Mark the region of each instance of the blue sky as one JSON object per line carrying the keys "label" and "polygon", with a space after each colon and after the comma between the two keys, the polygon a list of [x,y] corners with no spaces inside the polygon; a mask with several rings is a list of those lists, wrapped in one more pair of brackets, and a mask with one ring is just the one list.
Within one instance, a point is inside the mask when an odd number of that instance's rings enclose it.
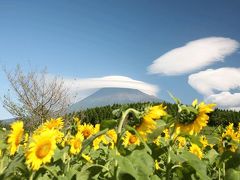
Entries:
{"label": "blue sky", "polygon": [[[240,55],[239,51],[240,31],[239,19],[240,15],[240,1],[215,0],[209,1],[205,0],[199,1],[161,1],[157,0],[147,1],[132,0],[120,1],[43,1],[10,1],[0,0],[0,64],[12,70],[18,63],[27,71],[31,69],[40,70],[46,66],[52,75],[60,75],[66,78],[76,78],[93,80],[88,78],[98,78],[110,76],[122,76],[156,86],[160,89],[156,96],[162,99],[170,101],[167,91],[171,91],[175,95],[182,99],[184,103],[189,103],[195,98],[202,100],[217,101],[221,104],[225,97],[239,98],[239,79]],[[162,66],[164,60],[175,64],[185,58],[194,65],[196,59],[187,47],[175,55],[173,49],[185,46],[188,42],[211,37],[219,37],[216,43],[209,42],[204,40],[199,42],[203,49],[197,50],[199,58],[204,48],[208,51],[209,59],[198,59],[206,64],[200,65],[195,70],[182,71],[178,74],[164,73],[158,71],[154,73],[149,72],[149,67],[156,59],[161,58],[156,66]],[[233,82],[219,86],[221,77],[226,71],[230,74],[237,73]],[[0,96],[2,97],[9,87],[4,74],[0,71],[0,81],[1,85]],[[199,71],[205,71],[210,68],[214,69],[213,76],[217,78],[209,82],[203,81],[210,76],[207,71],[198,75]],[[222,104],[226,108],[239,108],[240,104],[231,100],[230,105]],[[0,107],[0,120],[11,116]],[[163,55],[168,52],[172,53],[167,58],[163,59]],[[184,62],[174,69],[180,68],[188,63]],[[227,76],[223,81],[227,82],[233,78]],[[193,74],[192,79],[194,83],[190,82],[188,77]],[[229,66],[234,69],[221,69]],[[185,54],[189,52],[191,57]],[[210,52],[212,45],[214,49]],[[178,57],[179,53],[184,55]],[[228,52],[223,52],[226,48]],[[202,87],[208,90],[204,91]],[[211,90],[215,91],[209,94]],[[202,86],[197,87],[200,83]]]}

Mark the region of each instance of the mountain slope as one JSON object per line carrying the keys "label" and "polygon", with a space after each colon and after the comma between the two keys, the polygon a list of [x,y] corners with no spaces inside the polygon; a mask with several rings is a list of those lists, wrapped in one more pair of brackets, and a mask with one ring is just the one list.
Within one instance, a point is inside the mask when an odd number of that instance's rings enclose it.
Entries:
{"label": "mountain slope", "polygon": [[135,89],[121,88],[103,88],[93,94],[82,100],[70,106],[69,111],[70,112],[77,111],[85,109],[90,108],[115,104],[124,104],[128,103],[145,102],[160,102],[161,100],[154,96],[151,96],[144,93],[140,91]]}

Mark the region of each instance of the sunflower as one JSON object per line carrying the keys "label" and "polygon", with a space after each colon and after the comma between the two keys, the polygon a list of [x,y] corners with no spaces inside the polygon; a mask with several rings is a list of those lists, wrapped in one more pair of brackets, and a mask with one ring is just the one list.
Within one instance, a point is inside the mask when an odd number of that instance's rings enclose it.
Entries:
{"label": "sunflower", "polygon": [[20,142],[21,142],[24,131],[23,126],[23,122],[21,121],[17,121],[11,124],[11,131],[9,135],[8,136],[7,142],[9,145],[9,147],[10,155],[14,155],[18,149]]}
{"label": "sunflower", "polygon": [[107,131],[106,135],[111,139],[111,142],[112,140],[115,144],[117,141],[117,134],[115,130],[114,129],[110,129],[112,130]]}
{"label": "sunflower", "polygon": [[112,129],[108,131],[107,131],[106,135],[108,140],[109,138],[109,142],[111,146],[109,147],[112,149],[113,149],[115,144],[116,144],[117,140],[117,134],[115,130],[113,129]]}
{"label": "sunflower", "polygon": [[63,137],[63,138],[60,144],[62,146],[60,147],[65,147],[65,146],[68,142],[70,138],[70,136],[71,136],[69,132]]}
{"label": "sunflower", "polygon": [[46,130],[39,134],[33,136],[32,139],[31,143],[30,143],[27,151],[25,155],[26,157],[26,163],[30,168],[34,170],[38,170],[41,166],[43,164],[50,162],[56,148],[56,142],[55,131],[51,130]]}
{"label": "sunflower", "polygon": [[184,148],[185,147],[187,142],[185,138],[185,137],[178,136],[177,139],[179,149],[180,148]]}
{"label": "sunflower", "polygon": [[93,135],[93,133],[94,135],[96,131],[92,124],[88,124],[84,123],[83,125],[79,125],[78,127],[78,131],[80,134],[81,132],[84,137],[84,139],[86,139]]}
{"label": "sunflower", "polygon": [[[55,132],[55,136],[56,140],[57,143],[61,143],[63,139],[64,135],[64,133],[59,130],[61,129],[57,129],[62,127],[60,126],[50,126],[49,124],[49,126],[44,123],[44,124],[40,126],[34,131],[33,136],[37,136],[44,132],[44,131],[48,131],[51,130]],[[49,123],[51,124],[52,124],[54,123]],[[46,122],[48,123],[50,122]]]}
{"label": "sunflower", "polygon": [[45,122],[43,125],[43,127],[50,129],[62,129],[64,124],[63,121],[64,120],[60,117],[61,118],[54,119],[50,119],[50,120]]}
{"label": "sunflower", "polygon": [[94,134],[98,133],[100,130],[100,124],[96,124],[94,128]]}
{"label": "sunflower", "polygon": [[62,142],[64,137],[64,133],[58,130],[54,130],[55,132],[56,141],[57,143],[61,143]]}
{"label": "sunflower", "polygon": [[229,138],[233,140],[234,141],[238,141],[239,139],[238,138],[238,134],[239,133],[235,132],[233,125],[233,123],[229,124],[226,128],[225,131],[222,135],[222,138]]}
{"label": "sunflower", "polygon": [[162,104],[160,105],[154,106],[149,108],[148,112],[147,113],[148,116],[153,119],[156,120],[160,119],[162,117],[167,115],[167,112],[165,111],[167,107],[165,105],[165,108]]}
{"label": "sunflower", "polygon": [[27,145],[29,138],[29,134],[27,133],[25,133],[24,140],[24,146],[26,149]]}
{"label": "sunflower", "polygon": [[73,154],[78,154],[80,151],[82,147],[82,143],[84,139],[84,136],[80,133],[78,132],[74,137],[70,139],[70,153]]}
{"label": "sunflower", "polygon": [[163,129],[163,136],[165,140],[166,141],[170,139],[169,129],[165,129],[164,131]]}
{"label": "sunflower", "polygon": [[228,125],[222,135],[221,143],[219,148],[221,153],[222,152],[225,150],[223,149],[228,150],[229,150],[233,152],[234,152],[238,149],[239,141],[240,143],[239,135],[237,131],[235,132],[233,125],[233,123],[232,123]]}
{"label": "sunflower", "polygon": [[203,148],[207,147],[209,144],[208,145],[208,141],[206,137],[207,136],[202,135],[200,138],[200,141],[203,146]]}
{"label": "sunflower", "polygon": [[37,134],[39,134],[44,131],[49,129],[53,129],[58,130],[62,129],[64,124],[63,121],[63,119],[62,118],[58,118],[56,119],[51,119],[47,121],[38,127],[34,132],[35,136]]}
{"label": "sunflower", "polygon": [[165,112],[166,107],[163,107],[162,103],[161,105],[150,107],[145,114],[141,120],[140,124],[136,127],[136,129],[141,136],[142,136],[145,141],[146,139],[148,134],[151,133],[152,133],[152,131],[156,129],[156,124],[155,120],[159,120],[162,117],[166,115],[167,115],[166,110]]}
{"label": "sunflower", "polygon": [[194,154],[200,159],[202,159],[203,155],[202,151],[201,150],[198,145],[192,143],[189,151]]}
{"label": "sunflower", "polygon": [[240,139],[240,122],[238,125],[238,129],[237,134],[238,139]]}
{"label": "sunflower", "polygon": [[160,170],[161,169],[157,160],[155,160],[155,170]]}
{"label": "sunflower", "polygon": [[117,140],[117,134],[115,130],[113,129],[110,130],[105,133],[107,134],[104,134],[94,139],[93,144],[93,149],[96,150],[100,148],[100,143],[102,143],[106,145],[109,145],[110,143],[110,148],[113,149],[115,144],[116,144]]}
{"label": "sunflower", "polygon": [[161,136],[158,136],[157,138],[153,140],[153,142],[156,146],[160,146],[161,144]]}
{"label": "sunflower", "polygon": [[107,144],[107,139],[106,141],[105,135],[102,135],[94,139],[93,144],[93,148],[94,150],[98,150],[100,147],[100,143],[103,142],[105,144]]}
{"label": "sunflower", "polygon": [[[182,133],[180,132],[186,133],[191,135],[199,133],[202,129],[203,127],[207,126],[208,120],[209,120],[209,116],[206,114],[212,112],[214,107],[215,107],[215,104],[204,104],[204,102],[203,102],[199,104],[200,105],[195,105],[195,108],[197,108],[197,114],[192,113],[185,115],[187,116],[182,116],[182,118],[177,121],[180,121],[176,123],[175,126],[176,132],[177,134]],[[194,103],[196,104],[196,102],[193,102],[194,105]]]}
{"label": "sunflower", "polygon": [[128,131],[126,131],[125,136],[123,138],[123,144],[125,148],[130,145],[140,145],[140,141],[138,137],[137,136],[132,134]]}
{"label": "sunflower", "polygon": [[90,156],[85,154],[82,154],[82,157],[88,162],[93,163],[93,162]]}
{"label": "sunflower", "polygon": [[144,116],[140,125],[136,127],[136,129],[141,136],[142,136],[144,140],[146,140],[147,134],[151,133],[155,128],[156,130],[156,123],[150,116],[146,115],[147,116]]}

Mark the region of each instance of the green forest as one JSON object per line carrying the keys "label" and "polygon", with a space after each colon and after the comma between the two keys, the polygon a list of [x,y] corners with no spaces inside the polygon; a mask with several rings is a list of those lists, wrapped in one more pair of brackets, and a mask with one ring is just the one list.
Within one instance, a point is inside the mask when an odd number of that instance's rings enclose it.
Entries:
{"label": "green forest", "polygon": [[[67,122],[73,118],[73,117],[77,117],[82,120],[80,121],[83,123],[90,123],[94,125],[99,123],[103,120],[109,120],[118,118],[114,114],[113,112],[119,109],[120,110],[125,110],[129,108],[133,108],[137,110],[142,111],[147,107],[151,105],[156,105],[160,103],[154,103],[146,102],[144,103],[135,103],[120,105],[122,104],[117,104],[109,105],[101,107],[90,108],[85,110],[80,111],[71,113],[64,115],[65,122]],[[235,127],[240,121],[240,112],[229,110],[225,110],[216,108],[209,116],[210,117],[209,121],[208,126],[221,126],[219,125],[226,126],[230,124],[228,123],[234,123]],[[177,108],[178,109],[176,104],[169,103],[167,102],[163,102],[164,106],[167,106],[167,110],[166,108],[167,113],[173,115],[171,116],[176,116],[177,112]],[[0,126],[8,129],[9,128],[9,124],[8,123],[0,122]],[[26,124],[29,119],[25,121]]]}
{"label": "green forest", "polygon": [[[132,108],[136,109],[140,111],[150,105],[156,105],[160,103],[151,103],[147,102],[149,103],[135,103],[122,105],[118,104],[116,104],[100,107],[93,108],[81,111],[68,114],[64,118],[69,119],[72,117],[76,117],[80,118],[82,123],[87,123],[96,124],[101,122],[101,120],[105,120],[112,119],[116,118],[113,112],[114,111],[118,109],[124,110],[128,108]],[[240,121],[240,112],[238,112],[230,110],[225,110],[216,108],[210,115],[210,119],[208,125],[211,126],[217,126],[221,125],[226,126],[230,123],[234,123],[235,127]],[[170,114],[174,116],[177,114],[177,105],[171,103],[163,102],[164,105],[167,106],[167,110],[168,114]]]}

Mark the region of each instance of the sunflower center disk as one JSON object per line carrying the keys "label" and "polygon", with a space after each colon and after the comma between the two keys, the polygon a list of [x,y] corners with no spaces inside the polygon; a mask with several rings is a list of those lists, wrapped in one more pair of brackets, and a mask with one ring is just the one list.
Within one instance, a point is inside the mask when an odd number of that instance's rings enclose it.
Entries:
{"label": "sunflower center disk", "polygon": [[37,148],[36,155],[37,157],[41,159],[48,155],[48,154],[51,149],[51,142],[46,142],[46,143],[41,145]]}
{"label": "sunflower center disk", "polygon": [[84,137],[84,138],[88,138],[90,135],[90,131],[88,130],[84,130],[82,133]]}
{"label": "sunflower center disk", "polygon": [[197,114],[193,113],[194,112],[181,111],[181,112],[178,117],[178,122],[182,124],[191,124],[194,120],[195,122],[196,117],[197,119]]}
{"label": "sunflower center disk", "polygon": [[81,145],[80,141],[78,140],[77,139],[74,143],[74,147],[75,149],[79,149],[79,148]]}
{"label": "sunflower center disk", "polygon": [[132,144],[134,144],[137,140],[136,136],[132,135],[129,139],[129,142]]}
{"label": "sunflower center disk", "polygon": [[18,146],[20,144],[22,135],[23,135],[23,131],[20,131],[17,135],[15,141],[15,145]]}

